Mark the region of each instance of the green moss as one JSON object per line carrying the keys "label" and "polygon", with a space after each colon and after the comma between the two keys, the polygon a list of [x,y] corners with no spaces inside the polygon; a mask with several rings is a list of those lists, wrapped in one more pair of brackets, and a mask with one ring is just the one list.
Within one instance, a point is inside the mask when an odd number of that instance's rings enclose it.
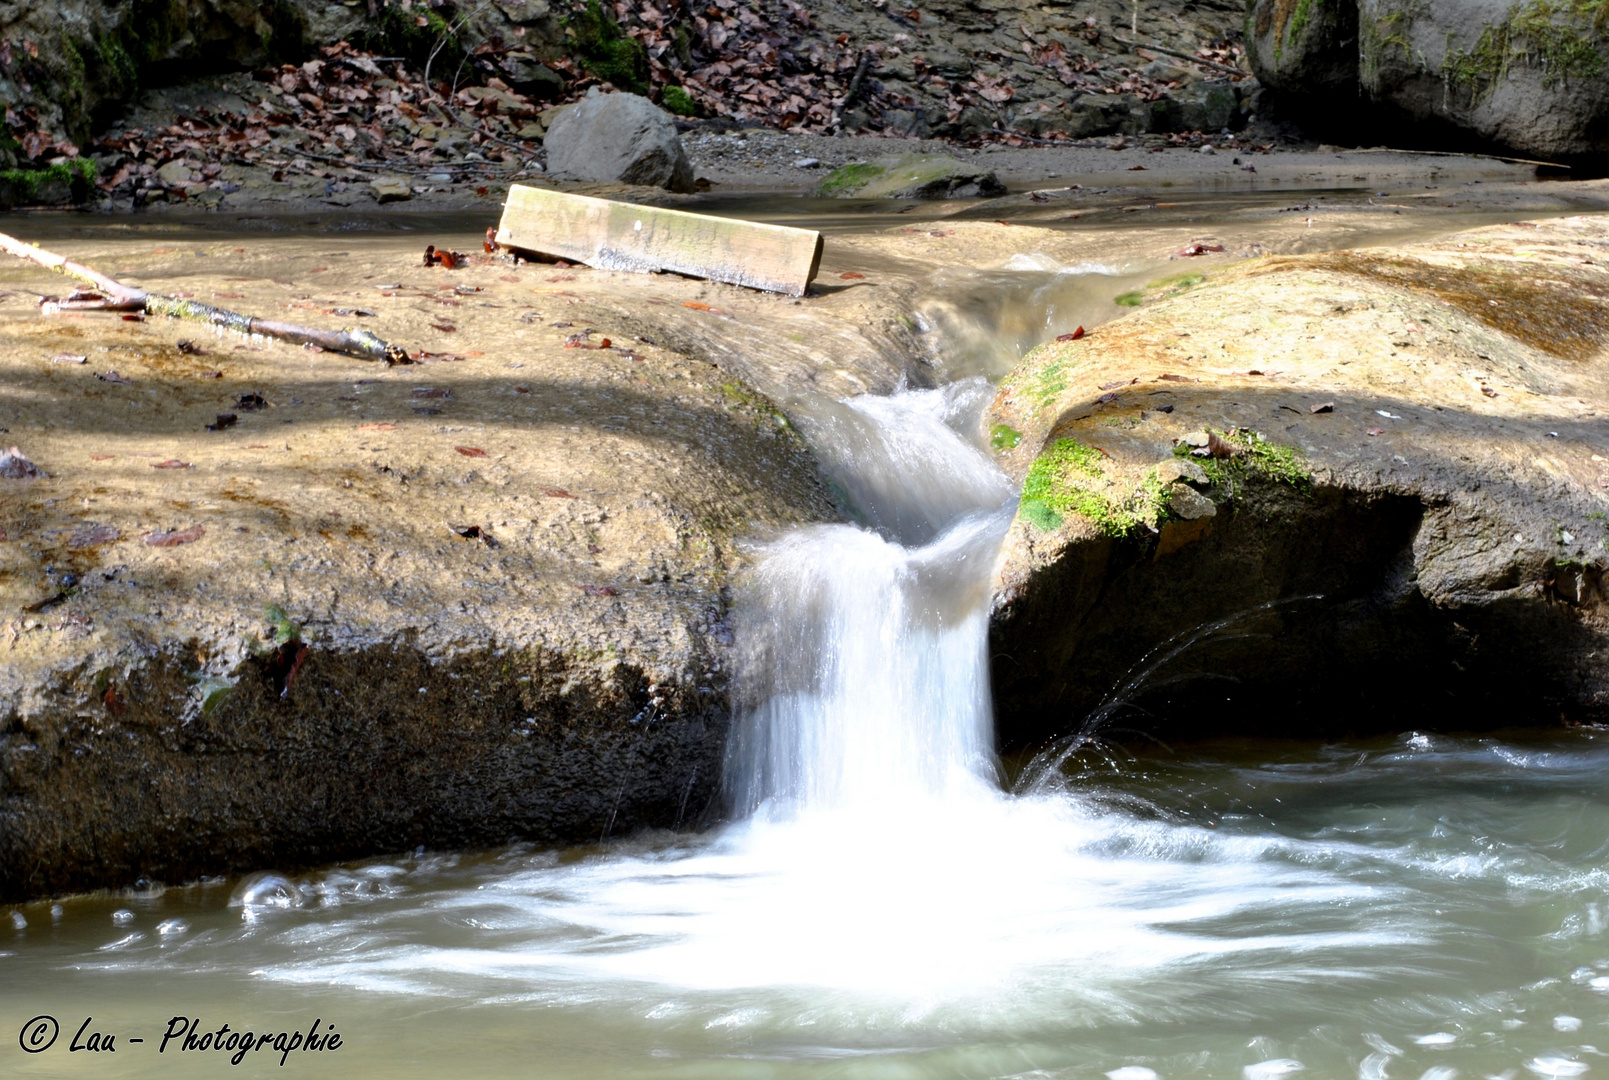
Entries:
{"label": "green moss", "polygon": [[1182,294],[1206,281],[1207,277],[1204,273],[1191,271],[1155,280],[1149,283],[1142,289],[1129,291],[1114,298],[1114,304],[1126,307],[1138,307],[1147,302],[1172,298]]}
{"label": "green moss", "polygon": [[650,75],[646,50],[642,43],[626,35],[597,0],[588,0],[585,7],[574,12],[563,21],[567,34],[567,43],[583,68],[600,79],[628,92],[647,95],[650,89]]}
{"label": "green moss", "polygon": [[1021,433],[1010,426],[1005,424],[998,424],[993,426],[990,433],[990,445],[997,451],[1004,451],[1013,449],[1020,443]]}
{"label": "green moss", "polygon": [[1067,389],[1066,358],[1050,361],[1032,373],[1030,383],[1023,388],[1025,394],[1043,409],[1055,401]]}
{"label": "green moss", "polygon": [[1474,96],[1490,93],[1512,66],[1519,65],[1542,68],[1549,87],[1572,79],[1594,79],[1606,70],[1602,36],[1609,27],[1609,0],[1533,0],[1512,7],[1505,22],[1484,27],[1474,46],[1461,52],[1449,49],[1441,71],[1450,84],[1467,90]]}
{"label": "green moss", "polygon": [[818,189],[818,194],[825,196],[832,196],[851,193],[857,190],[885,172],[883,167],[869,163],[852,163],[836,169],[823,180]]}
{"label": "green moss", "polygon": [[1314,9],[1322,5],[1322,0],[1298,0],[1289,20],[1285,37],[1292,39],[1299,38],[1305,30],[1311,19]]}
{"label": "green moss", "polygon": [[[404,9],[401,5],[380,5],[377,15],[370,20],[355,42],[361,47],[383,55],[403,57],[412,67],[422,70],[427,63],[432,63],[432,72],[455,70],[467,54],[467,50],[452,29],[451,23],[436,10],[424,5]],[[416,19],[421,17],[426,21],[421,27]]]}
{"label": "green moss", "polygon": [[274,629],[274,646],[302,641],[302,628],[292,620],[284,610],[277,605],[269,605],[265,610],[265,615]]}
{"label": "green moss", "polygon": [[138,68],[122,42],[112,35],[95,40],[94,45],[103,70],[111,75],[118,96],[126,98],[138,92]]}
{"label": "green moss", "polygon": [[698,115],[698,109],[695,102],[683,88],[678,86],[668,86],[662,93],[661,103],[665,109],[676,115],[691,117]]}
{"label": "green moss", "polygon": [[1058,529],[1069,515],[1079,515],[1093,524],[1103,535],[1120,539],[1144,532],[1154,532],[1166,515],[1166,493],[1155,468],[1147,470],[1135,492],[1117,499],[1109,491],[1116,485],[1108,474],[1107,460],[1099,450],[1065,437],[1048,446],[1034,462],[1024,480],[1018,513],[1041,529]]}
{"label": "green moss", "polygon": [[[1207,474],[1213,485],[1232,489],[1238,481],[1257,478],[1287,485],[1305,494],[1311,493],[1313,481],[1304,457],[1299,450],[1268,441],[1262,434],[1246,429],[1236,429],[1218,434],[1239,452],[1230,458],[1192,458]],[[1174,448],[1174,455],[1180,457],[1190,456],[1191,447],[1181,444]]]}
{"label": "green moss", "polygon": [[40,199],[44,185],[51,182],[64,182],[68,184],[75,199],[81,199],[94,184],[97,174],[95,163],[91,159],[80,158],[41,169],[30,169],[20,168],[0,171],[0,182],[8,186],[20,202],[36,202]]}

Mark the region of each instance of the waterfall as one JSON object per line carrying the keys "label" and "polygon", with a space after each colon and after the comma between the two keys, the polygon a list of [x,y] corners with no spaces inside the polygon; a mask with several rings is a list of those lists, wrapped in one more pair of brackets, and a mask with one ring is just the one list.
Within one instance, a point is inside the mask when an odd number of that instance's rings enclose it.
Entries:
{"label": "waterfall", "polygon": [[739,603],[738,623],[745,650],[739,669],[738,716],[727,761],[727,789],[735,811],[785,816],[812,810],[895,810],[993,782],[992,722],[986,664],[987,592],[998,544],[1010,519],[1011,489],[998,468],[957,429],[974,421],[988,387],[980,378],[933,390],[832,404],[813,419],[812,443],[839,475],[848,500],[865,525],[818,526],[793,533],[766,547]]}

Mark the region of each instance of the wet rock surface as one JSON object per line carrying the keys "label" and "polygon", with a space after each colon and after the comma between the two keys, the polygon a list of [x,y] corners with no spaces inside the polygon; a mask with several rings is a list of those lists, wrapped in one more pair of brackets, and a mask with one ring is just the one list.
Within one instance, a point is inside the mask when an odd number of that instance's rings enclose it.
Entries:
{"label": "wet rock surface", "polygon": [[[1161,731],[1175,736],[1237,730],[1303,736],[1425,723],[1468,728],[1609,718],[1609,382],[1604,361],[1609,334],[1609,226],[1598,216],[1508,225],[1453,235],[1435,243],[1257,260],[1161,277],[1119,299],[1141,309],[1082,338],[1040,347],[1003,382],[987,423],[1021,438],[1000,455],[1025,490],[1000,566],[991,640],[1001,739],[1013,747],[1079,732]],[[1180,473],[1193,465],[1211,482],[1203,487]]]}

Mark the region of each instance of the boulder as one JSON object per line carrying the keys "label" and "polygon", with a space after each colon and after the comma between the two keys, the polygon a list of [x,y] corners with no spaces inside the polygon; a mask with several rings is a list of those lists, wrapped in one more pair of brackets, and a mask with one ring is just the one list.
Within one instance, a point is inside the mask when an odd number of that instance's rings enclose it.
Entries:
{"label": "boulder", "polygon": [[695,174],[678,137],[673,119],[647,99],[632,93],[596,94],[561,110],[548,127],[544,142],[548,152],[548,171],[560,178],[660,187],[681,193],[694,191]]}
{"label": "boulder", "polygon": [[1532,156],[1553,159],[1582,159],[1609,155],[1609,27],[1600,4],[1554,4],[1543,0],[1428,0],[1411,6],[1394,0],[1360,0],[1359,42],[1361,86],[1373,101],[1399,110],[1413,121],[1439,121],[1480,139]]}
{"label": "boulder", "polygon": [[1261,82],[1276,92],[1310,99],[1326,95],[1342,95],[1344,101],[1356,97],[1358,77],[1358,0],[1253,0],[1247,10],[1245,39],[1252,66]]}
{"label": "boulder", "polygon": [[913,153],[848,164],[835,170],[824,179],[817,191],[822,195],[832,197],[933,199],[950,198],[989,197],[1004,194],[1006,189],[993,172],[978,165],[940,154]]}
{"label": "boulder", "polygon": [[1021,436],[995,442],[1002,466],[1023,481],[1023,496],[998,566],[990,648],[1001,738],[1007,750],[1077,733],[1084,718],[1126,712],[1122,724],[1182,734],[1236,731],[1302,736],[1428,724],[1459,728],[1609,719],[1609,424],[1609,222],[1599,216],[1481,229],[1423,245],[1266,259],[1164,279],[1125,297],[1140,309],[1073,342],[1051,342],[1030,353],[1003,383],[983,423]]}

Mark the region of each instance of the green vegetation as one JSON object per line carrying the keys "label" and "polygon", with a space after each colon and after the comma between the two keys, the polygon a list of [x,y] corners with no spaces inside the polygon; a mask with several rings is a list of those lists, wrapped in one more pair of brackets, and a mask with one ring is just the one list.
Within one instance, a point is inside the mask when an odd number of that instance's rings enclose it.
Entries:
{"label": "green vegetation", "polygon": [[997,451],[1005,451],[1013,449],[1021,442],[1021,433],[1006,424],[997,424],[991,429],[990,438],[990,445]]}
{"label": "green vegetation", "polygon": [[453,29],[452,23],[437,10],[424,5],[404,9],[401,5],[382,4],[354,43],[361,47],[384,55],[404,57],[411,67],[422,70],[428,63],[436,71],[453,71],[464,60],[468,51]]}
{"label": "green vegetation", "polygon": [[1513,64],[1542,67],[1547,86],[1571,79],[1596,78],[1606,69],[1602,38],[1609,27],[1609,0],[1532,0],[1512,7],[1505,22],[1485,27],[1475,45],[1467,51],[1449,51],[1443,63],[1443,73],[1450,84],[1467,88],[1474,95],[1490,92]]}
{"label": "green vegetation", "polygon": [[1124,499],[1114,499],[1102,489],[1114,486],[1107,472],[1106,459],[1100,451],[1070,438],[1057,439],[1034,462],[1024,480],[1019,513],[1042,530],[1058,529],[1069,514],[1076,514],[1091,522],[1103,535],[1121,539],[1142,531],[1153,532],[1166,516],[1166,493],[1155,468],[1146,471],[1137,490]]}
{"label": "green vegetation", "polygon": [[38,203],[45,185],[54,182],[67,184],[75,200],[81,200],[93,186],[98,171],[92,159],[80,158],[39,169],[18,168],[0,171],[0,184],[8,187],[18,204]]}
{"label": "green vegetation", "polygon": [[603,8],[598,0],[588,0],[585,7],[574,12],[563,21],[567,34],[569,47],[580,63],[588,72],[622,90],[646,96],[650,89],[650,75],[646,50],[642,43],[626,35],[615,20]]}
{"label": "green vegetation", "polygon": [[690,117],[696,116],[699,112],[696,104],[686,90],[679,86],[668,86],[663,90],[661,102],[662,106],[673,114]]}
{"label": "green vegetation", "polygon": [[1138,307],[1148,301],[1168,299],[1182,294],[1207,280],[1207,275],[1199,272],[1186,272],[1150,282],[1142,289],[1126,292],[1114,298],[1114,304],[1125,307]]}
{"label": "green vegetation", "polygon": [[300,626],[292,620],[284,610],[277,605],[269,605],[265,610],[265,615],[274,629],[274,637],[273,642],[276,647],[293,642],[302,641],[302,631]]}
{"label": "green vegetation", "polygon": [[884,167],[869,163],[851,163],[836,169],[824,179],[818,189],[820,195],[825,196],[852,193],[884,173]]}
{"label": "green vegetation", "polygon": [[[1226,458],[1191,458],[1204,469],[1213,485],[1233,489],[1236,482],[1255,477],[1287,485],[1305,494],[1312,493],[1312,476],[1300,451],[1270,442],[1261,434],[1247,429],[1236,429],[1220,434],[1221,438],[1238,452],[1234,456]],[[1191,447],[1181,444],[1174,449],[1175,456],[1189,457]]]}

